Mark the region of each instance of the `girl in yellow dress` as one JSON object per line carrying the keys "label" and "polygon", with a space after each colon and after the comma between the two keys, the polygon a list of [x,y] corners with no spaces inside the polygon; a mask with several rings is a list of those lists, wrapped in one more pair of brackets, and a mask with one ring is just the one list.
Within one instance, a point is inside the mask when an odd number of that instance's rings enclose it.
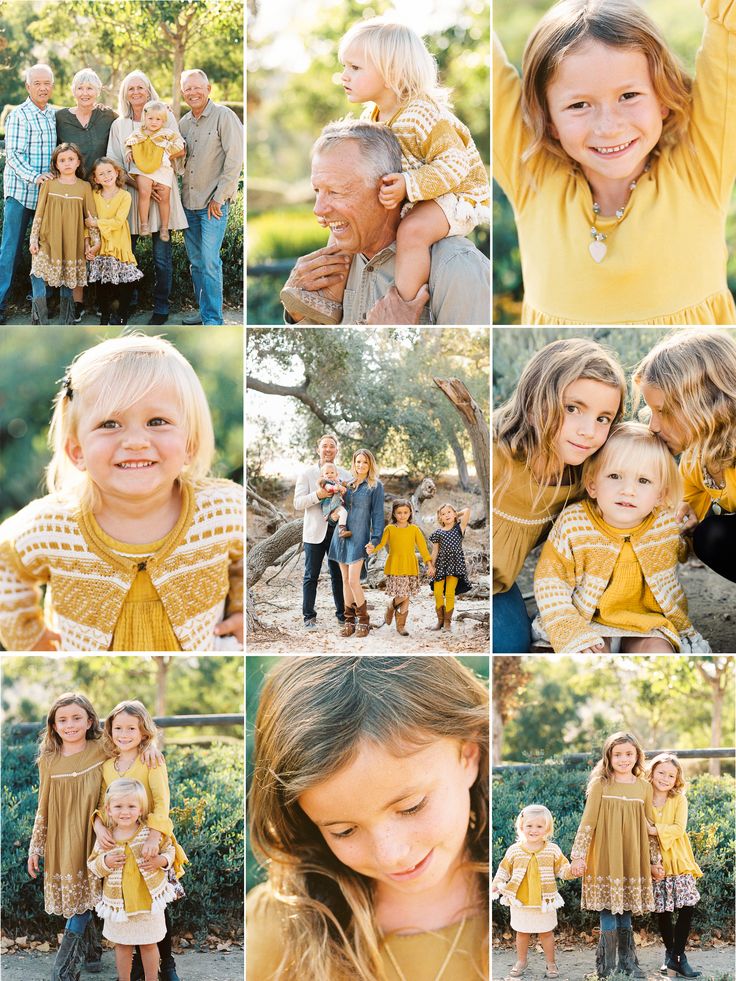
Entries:
{"label": "girl in yellow dress", "polygon": [[93,188],[96,216],[89,216],[84,223],[90,228],[98,228],[101,239],[101,247],[96,255],[90,251],[87,256],[91,261],[88,278],[90,283],[98,282],[97,295],[101,311],[100,325],[110,324],[112,307],[118,307],[112,323],[127,324],[133,283],[142,277],[142,273],[138,267],[132,250],[130,228],[127,219],[133,199],[125,188],[125,172],[109,157],[101,157],[95,161],[90,171],[89,180]]}
{"label": "girl in yellow dress", "polygon": [[618,970],[633,977],[646,978],[637,961],[631,921],[631,913],[640,915],[653,911],[655,907],[651,878],[664,876],[656,837],[649,838],[654,828],[655,816],[652,805],[652,786],[643,776],[645,760],[643,749],[634,735],[620,731],[610,735],[604,744],[602,758],[593,769],[586,790],[586,804],[571,852],[573,876],[583,874],[581,908],[599,912],[601,933],[596,956],[598,977],[606,977],[616,970],[616,954],[618,948]]}
{"label": "girl in yellow dress", "polygon": [[732,0],[699,0],[705,16],[705,30],[693,80],[685,72],[658,29],[634,0],[561,0],[548,8],[526,43],[520,77],[497,42],[494,53],[494,175],[512,205],[519,237],[525,296],[521,316],[522,324],[736,324],[736,305],[727,284],[724,228],[736,172],[736,7]]}
{"label": "girl in yellow dress", "polygon": [[276,978],[332,980],[390,978],[400,981],[471,981],[488,977],[488,886],[489,748],[487,687],[453,657],[321,656],[280,659],[266,678],[255,723],[255,760],[249,804],[253,850],[267,871],[267,881],[250,892],[247,902],[248,979],[260,981]]}
{"label": "girl in yellow dress", "polygon": [[168,107],[160,101],[150,100],[144,107],[141,127],[135,130],[126,141],[126,159],[130,167],[130,174],[135,176],[138,195],[138,211],[140,235],[150,235],[149,212],[152,191],[155,185],[158,192],[158,204],[160,220],[160,237],[162,241],[169,241],[169,225],[171,189],[176,179],[170,161],[184,156],[186,152],[184,141],[178,131],[166,128]]}
{"label": "girl in yellow dress", "polygon": [[409,636],[405,628],[411,597],[417,594],[420,588],[419,568],[416,556],[417,549],[428,566],[428,576],[434,576],[434,570],[425,538],[421,531],[412,521],[412,506],[408,500],[398,499],[393,502],[390,520],[378,545],[366,544],[366,552],[371,555],[386,547],[389,552],[384,571],[386,575],[385,591],[390,600],[385,615],[385,624],[390,625],[395,614],[396,630],[401,636]]}
{"label": "girl in yellow dress", "polygon": [[[685,794],[685,782],[681,763],[674,754],[662,753],[653,758],[648,765],[646,775],[653,788],[653,802],[655,831],[661,851],[665,877],[653,884],[657,921],[666,949],[665,960],[660,972],[687,978],[699,977],[699,973],[690,968],[685,952],[694,909],[700,897],[695,880],[703,875],[694,857],[687,832],[688,803]],[[678,910],[677,920],[673,928],[673,915]]]}
{"label": "girl in yellow dress", "polygon": [[[115,842],[103,820],[106,788],[115,780],[122,776],[139,781],[145,788],[148,800],[146,823],[149,829],[147,841],[141,846],[142,858],[157,856],[163,836],[171,838],[175,854],[169,877],[179,899],[185,894],[178,881],[184,873],[184,866],[189,860],[173,834],[173,825],[169,816],[170,798],[167,770],[164,762],[154,770],[150,770],[143,764],[141,756],[156,738],[157,732],[154,722],[143,704],[137,700],[126,700],[119,703],[107,717],[102,737],[103,745],[110,757],[102,767],[102,782],[94,826],[99,846],[104,850],[113,847]],[[159,944],[162,977],[167,981],[176,970],[171,950],[171,922],[166,911],[166,934]]]}

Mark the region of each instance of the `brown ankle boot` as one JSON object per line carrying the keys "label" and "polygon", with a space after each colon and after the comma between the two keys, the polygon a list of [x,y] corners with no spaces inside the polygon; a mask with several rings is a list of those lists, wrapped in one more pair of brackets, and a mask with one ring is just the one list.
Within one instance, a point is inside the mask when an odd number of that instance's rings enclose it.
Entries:
{"label": "brown ankle boot", "polygon": [[452,621],[454,610],[446,611],[445,610],[444,615],[443,623],[444,629],[448,632],[452,632]]}
{"label": "brown ankle boot", "polygon": [[397,609],[395,602],[392,597],[386,609],[384,620],[385,624],[389,625],[393,622],[394,615]]}
{"label": "brown ankle boot", "polygon": [[344,612],[345,620],[340,635],[344,637],[352,636],[355,632],[355,628],[356,608],[355,604],[345,605]]}
{"label": "brown ankle boot", "polygon": [[430,630],[437,631],[442,629],[444,624],[445,609],[444,605],[436,608],[437,624],[429,628]]}
{"label": "brown ankle boot", "polygon": [[396,629],[398,634],[402,636],[409,636],[408,631],[404,630],[408,615],[408,602],[401,605],[400,609],[396,612]]}
{"label": "brown ankle boot", "polygon": [[363,604],[360,606],[355,605],[355,611],[357,620],[356,637],[365,637],[369,634],[370,624],[369,615],[367,611],[367,601],[364,600]]}

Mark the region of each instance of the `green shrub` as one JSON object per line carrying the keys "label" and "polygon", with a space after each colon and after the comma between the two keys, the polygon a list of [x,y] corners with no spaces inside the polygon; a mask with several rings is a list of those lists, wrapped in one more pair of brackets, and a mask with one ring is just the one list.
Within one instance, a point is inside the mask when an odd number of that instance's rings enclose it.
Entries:
{"label": "green shrub", "polygon": [[[166,757],[171,793],[171,816],[177,838],[190,860],[183,878],[187,898],[172,905],[170,910],[175,933],[192,931],[200,940],[215,927],[219,929],[237,928],[243,921],[243,874],[244,866],[242,749],[238,746],[220,744],[209,748],[173,747],[167,750]],[[37,803],[38,778],[34,760],[36,747],[33,739],[8,744],[3,733],[2,774],[2,885],[4,929],[12,933],[23,931],[52,939],[61,928],[61,919],[49,917],[43,910],[43,887],[41,879],[31,880],[26,870],[27,854]]]}
{"label": "green shrub", "polygon": [[[733,935],[734,881],[733,840],[735,784],[733,778],[702,775],[692,780],[687,791],[689,808],[688,831],[696,859],[705,875],[698,882],[701,899],[696,909],[692,927],[707,937],[717,928],[727,935]],[[522,771],[503,771],[494,775],[492,805],[493,829],[493,868],[494,874],[506,850],[516,839],[514,820],[523,807],[532,803],[545,804],[555,819],[555,840],[568,859],[583,809],[589,770],[548,763]],[[557,881],[565,904],[559,915],[561,924],[578,929],[590,926],[596,914],[580,909],[580,879],[567,882]],[[493,920],[497,927],[509,927],[509,909],[496,901],[493,905]],[[657,929],[653,915],[649,927]]]}

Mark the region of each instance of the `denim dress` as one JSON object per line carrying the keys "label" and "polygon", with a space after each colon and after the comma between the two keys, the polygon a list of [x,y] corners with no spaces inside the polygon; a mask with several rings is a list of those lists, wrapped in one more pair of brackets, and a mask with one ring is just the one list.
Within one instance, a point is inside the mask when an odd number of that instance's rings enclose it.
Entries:
{"label": "denim dress", "polygon": [[367,559],[365,548],[370,541],[375,547],[380,540],[385,526],[384,509],[384,488],[379,480],[372,489],[368,484],[367,480],[363,480],[355,489],[348,487],[344,500],[344,505],[348,512],[347,527],[352,533],[352,537],[340,539],[337,533],[333,534],[328,555],[329,559],[345,564],[351,564],[361,559]]}

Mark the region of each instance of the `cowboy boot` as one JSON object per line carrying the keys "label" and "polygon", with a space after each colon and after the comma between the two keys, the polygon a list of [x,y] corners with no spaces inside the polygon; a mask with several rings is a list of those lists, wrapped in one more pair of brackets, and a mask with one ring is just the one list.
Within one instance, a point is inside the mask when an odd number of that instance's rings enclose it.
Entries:
{"label": "cowboy boot", "polygon": [[384,621],[386,625],[391,625],[397,608],[395,602],[393,598],[391,598],[385,612]]}
{"label": "cowboy boot", "polygon": [[100,973],[102,969],[101,958],[102,954],[101,933],[94,913],[90,918],[84,933],[84,968],[89,973]]}
{"label": "cowboy boot", "polygon": [[34,325],[48,325],[48,312],[46,296],[33,297],[32,306],[31,323]]}
{"label": "cowboy boot", "polygon": [[399,635],[404,636],[409,636],[409,634],[405,627],[408,615],[409,604],[407,599],[401,605],[400,609],[396,613],[396,629]]}
{"label": "cowboy boot", "polygon": [[599,978],[606,978],[615,972],[616,966],[617,930],[605,931],[602,930],[596,952],[596,970]]}
{"label": "cowboy boot", "polygon": [[65,930],[54,964],[52,981],[79,981],[81,965],[84,957],[84,944],[83,935]]}
{"label": "cowboy boot", "polygon": [[344,612],[344,621],[343,628],[340,633],[341,636],[346,637],[352,636],[355,632],[356,606],[355,604],[345,605]]}
{"label": "cowboy boot", "polygon": [[452,620],[454,612],[454,609],[449,611],[445,610],[443,620],[443,625],[444,629],[448,632],[452,632]]}
{"label": "cowboy boot", "polygon": [[646,978],[646,973],[641,969],[636,956],[636,950],[632,928],[625,928],[619,927],[617,931],[618,939],[618,969],[623,973],[636,978]]}
{"label": "cowboy boot", "polygon": [[434,631],[438,631],[442,629],[444,624],[445,610],[444,605],[436,608],[437,624],[429,628],[430,630]]}
{"label": "cowboy boot", "polygon": [[160,964],[159,975],[160,981],[180,981],[173,958],[170,954],[166,960],[162,959]]}
{"label": "cowboy boot", "polygon": [[367,601],[364,600],[363,604],[359,606],[356,605],[355,610],[357,620],[356,637],[365,637],[369,634],[370,624],[369,615],[367,611]]}
{"label": "cowboy boot", "polygon": [[63,325],[67,325],[75,323],[76,319],[76,310],[75,303],[72,296],[62,295],[60,299],[60,308],[59,323]]}

